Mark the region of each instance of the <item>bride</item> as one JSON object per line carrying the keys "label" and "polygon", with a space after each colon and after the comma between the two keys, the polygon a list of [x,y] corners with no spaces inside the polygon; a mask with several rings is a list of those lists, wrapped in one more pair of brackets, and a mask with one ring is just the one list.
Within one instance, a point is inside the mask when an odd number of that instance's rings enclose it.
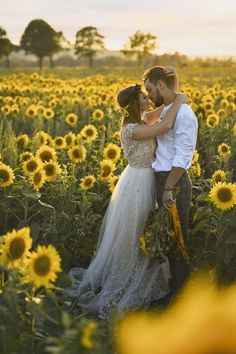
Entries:
{"label": "bride", "polygon": [[139,247],[139,237],[142,233],[150,213],[155,207],[155,192],[154,173],[151,166],[156,148],[156,136],[171,128],[181,104],[187,102],[186,96],[178,93],[172,106],[166,114],[165,119],[158,123],[146,125],[144,121],[157,121],[160,114],[160,108],[151,112],[143,113],[150,108],[148,98],[142,91],[140,85],[132,85],[119,91],[117,98],[118,105],[125,110],[121,130],[121,141],[124,153],[128,160],[128,164],[122,173],[113,193],[102,223],[98,240],[96,255],[92,259],[90,265],[86,270],[79,267],[72,268],[69,272],[72,282],[72,288],[65,291],[69,296],[75,297],[78,305],[83,311],[95,313],[100,319],[108,319],[114,311],[121,314],[132,309],[149,308],[150,302],[160,299],[169,293],[168,281],[170,277],[168,260],[160,265],[158,260],[151,261],[149,256],[141,254]]}

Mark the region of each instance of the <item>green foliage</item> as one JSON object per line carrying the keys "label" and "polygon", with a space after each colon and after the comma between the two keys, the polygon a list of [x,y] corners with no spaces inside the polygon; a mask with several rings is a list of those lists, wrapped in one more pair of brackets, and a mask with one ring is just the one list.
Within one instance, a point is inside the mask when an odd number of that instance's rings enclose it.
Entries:
{"label": "green foliage", "polygon": [[36,55],[39,59],[39,66],[41,69],[43,58],[46,56],[52,57],[52,55],[56,53],[62,49],[61,44],[62,32],[56,32],[49,24],[42,20],[34,20],[29,23],[24,32],[21,38],[20,42],[20,46],[27,54],[31,53]]}
{"label": "green foliage", "polygon": [[93,59],[95,55],[98,50],[104,49],[104,36],[98,33],[98,32],[97,28],[93,27],[84,27],[76,33],[75,53],[81,56],[87,57],[89,60],[89,66],[92,67]]}
{"label": "green foliage", "polygon": [[125,45],[123,50],[122,51],[125,55],[130,56],[136,56],[140,66],[144,65],[143,64],[144,59],[149,55],[156,49],[157,45],[156,40],[157,40],[156,36],[150,33],[144,33],[140,31],[136,31],[133,35],[129,37],[128,43]]}

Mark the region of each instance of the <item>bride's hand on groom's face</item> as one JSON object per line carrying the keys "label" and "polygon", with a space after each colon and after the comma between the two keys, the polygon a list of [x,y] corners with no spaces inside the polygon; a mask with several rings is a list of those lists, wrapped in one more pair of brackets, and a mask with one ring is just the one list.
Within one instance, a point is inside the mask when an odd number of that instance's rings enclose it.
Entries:
{"label": "bride's hand on groom's face", "polygon": [[164,69],[164,74],[165,72],[166,76],[177,76],[177,74],[175,68],[171,66],[166,66]]}
{"label": "bride's hand on groom's face", "polygon": [[164,206],[168,211],[173,205],[174,205],[175,201],[173,198],[172,191],[164,191],[162,199]]}

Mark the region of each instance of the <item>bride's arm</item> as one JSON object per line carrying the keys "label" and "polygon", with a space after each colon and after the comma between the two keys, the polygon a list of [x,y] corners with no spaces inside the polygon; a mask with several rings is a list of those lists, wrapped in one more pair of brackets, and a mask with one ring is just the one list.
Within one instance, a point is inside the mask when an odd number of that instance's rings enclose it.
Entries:
{"label": "bride's arm", "polygon": [[160,134],[164,133],[166,131],[171,128],[174,123],[177,113],[182,104],[188,102],[187,97],[183,94],[178,94],[171,107],[167,112],[164,119],[159,123],[154,124],[150,125],[137,125],[133,130],[132,134],[132,138],[135,140],[141,140],[155,137]]}
{"label": "bride's arm", "polygon": [[159,107],[152,111],[146,112],[143,114],[143,121],[148,124],[153,124],[159,121],[160,116],[163,109],[163,105],[160,107]]}

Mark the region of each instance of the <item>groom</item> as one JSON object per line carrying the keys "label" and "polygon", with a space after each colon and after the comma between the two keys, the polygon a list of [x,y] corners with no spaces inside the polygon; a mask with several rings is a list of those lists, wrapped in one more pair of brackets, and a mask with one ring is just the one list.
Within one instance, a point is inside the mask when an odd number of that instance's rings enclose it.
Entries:
{"label": "groom", "polygon": [[[175,123],[171,129],[157,137],[157,143],[156,158],[152,165],[155,172],[157,187],[157,201],[159,207],[163,206],[167,209],[174,205],[173,190],[178,186],[180,189],[176,199],[176,204],[180,220],[185,245],[188,251],[188,222],[192,191],[192,185],[187,171],[190,166],[196,145],[198,125],[197,118],[189,105],[183,103],[177,114]],[[149,97],[155,104],[157,108],[163,104],[165,104],[160,118],[165,120],[165,114],[171,106],[176,96],[177,77],[174,75],[167,75],[164,67],[158,66],[154,66],[146,71],[143,76],[143,81]],[[174,294],[182,287],[189,274],[188,264],[181,254],[178,260],[173,257],[169,257],[170,271],[172,276],[171,285],[171,293]]]}

